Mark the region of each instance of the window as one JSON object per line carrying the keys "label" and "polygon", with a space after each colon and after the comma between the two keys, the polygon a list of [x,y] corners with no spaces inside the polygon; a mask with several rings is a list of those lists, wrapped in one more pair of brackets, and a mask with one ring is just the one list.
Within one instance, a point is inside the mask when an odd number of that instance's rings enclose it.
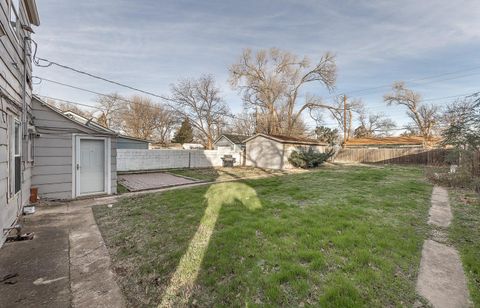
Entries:
{"label": "window", "polygon": [[10,171],[9,187],[11,196],[15,195],[21,188],[21,126],[20,122],[16,120],[12,117],[10,117],[11,121],[9,127],[11,128],[10,133],[10,157],[9,161]]}
{"label": "window", "polygon": [[15,35],[18,36],[19,31],[18,29],[19,25],[20,9],[20,0],[10,0],[10,24]]}

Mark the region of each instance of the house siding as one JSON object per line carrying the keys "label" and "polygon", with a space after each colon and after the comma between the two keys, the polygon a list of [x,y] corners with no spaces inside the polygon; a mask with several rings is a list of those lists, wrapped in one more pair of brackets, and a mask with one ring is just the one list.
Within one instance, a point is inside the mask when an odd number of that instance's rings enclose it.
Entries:
{"label": "house siding", "polygon": [[232,150],[235,150],[235,145],[229,140],[224,136],[221,137],[216,141],[214,145],[214,149],[218,149],[220,147],[228,147]]}
{"label": "house siding", "polygon": [[236,152],[243,151],[243,149],[242,144],[235,144],[227,138],[224,136],[222,136],[216,141],[214,145],[214,149],[216,149],[224,147],[229,147],[232,151]]}
{"label": "house siding", "polygon": [[[0,231],[0,248],[8,235],[2,229],[10,227],[14,224],[17,218],[21,213],[24,206],[28,203],[32,169],[32,163],[28,161],[26,153],[22,153],[21,164],[21,184],[20,191],[13,196],[9,196],[9,154],[11,141],[9,137],[10,133],[7,128],[9,124],[8,116],[13,116],[22,122],[24,70],[30,78],[32,70],[31,59],[31,47],[30,42],[26,44],[26,52],[27,56],[24,64],[23,57],[23,37],[30,37],[30,33],[22,29],[18,30],[18,39],[10,25],[10,1],[4,0],[0,2],[0,23],[7,35],[0,37],[0,98],[1,102],[0,106],[1,110],[0,119]],[[29,25],[26,9],[23,1],[20,1],[19,16],[20,23],[24,25]],[[31,105],[32,90],[27,83],[25,91],[25,98],[27,107]],[[22,138],[22,152],[29,148],[27,146],[28,141]],[[27,121],[31,121],[30,116],[27,116]],[[20,127],[23,129],[23,122]]]}
{"label": "house siding", "polygon": [[267,169],[283,169],[283,153],[284,149],[282,143],[266,138],[262,136],[258,136],[250,140],[246,143],[246,166],[249,166]]}
{"label": "house siding", "polygon": [[267,169],[286,169],[295,168],[289,163],[288,159],[293,151],[306,151],[311,149],[317,152],[325,152],[325,145],[310,145],[283,143],[260,135],[246,142],[246,166],[249,166]]}
{"label": "house siding", "polygon": [[37,187],[38,191],[40,197],[46,199],[70,199],[74,197],[73,179],[74,161],[74,135],[78,135],[101,136],[110,138],[111,146],[111,192],[116,194],[116,150],[117,142],[114,136],[100,134],[77,123],[52,110],[34,98],[32,111],[35,118],[34,123],[38,133],[34,143],[34,159],[35,165],[33,169],[32,182],[32,186]]}

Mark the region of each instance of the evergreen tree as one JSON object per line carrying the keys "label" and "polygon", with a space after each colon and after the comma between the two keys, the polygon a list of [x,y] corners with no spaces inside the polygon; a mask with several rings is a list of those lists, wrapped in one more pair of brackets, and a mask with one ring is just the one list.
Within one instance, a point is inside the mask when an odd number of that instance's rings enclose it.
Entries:
{"label": "evergreen tree", "polygon": [[188,118],[185,118],[180,127],[175,134],[173,139],[172,140],[173,143],[178,143],[182,144],[185,143],[189,143],[193,141],[193,131],[192,127]]}

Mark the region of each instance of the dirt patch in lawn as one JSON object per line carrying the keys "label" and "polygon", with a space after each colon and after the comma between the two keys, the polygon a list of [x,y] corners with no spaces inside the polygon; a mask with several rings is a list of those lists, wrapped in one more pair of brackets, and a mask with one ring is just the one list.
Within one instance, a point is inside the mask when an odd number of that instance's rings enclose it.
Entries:
{"label": "dirt patch in lawn", "polygon": [[300,172],[302,171],[292,170],[288,171],[280,170],[266,170],[257,168],[241,167],[236,167],[232,168],[210,168],[188,169],[183,169],[169,170],[166,172],[199,180],[216,181],[224,181],[245,178],[260,177],[264,177],[290,174],[296,172]]}

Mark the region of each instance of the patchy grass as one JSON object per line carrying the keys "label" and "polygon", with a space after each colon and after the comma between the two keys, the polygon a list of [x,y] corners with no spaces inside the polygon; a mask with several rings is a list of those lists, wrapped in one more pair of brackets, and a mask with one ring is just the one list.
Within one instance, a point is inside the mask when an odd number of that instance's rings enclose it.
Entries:
{"label": "patchy grass", "polygon": [[188,169],[184,169],[168,170],[168,172],[174,174],[188,177],[193,178],[198,180],[215,181],[222,181],[235,179],[249,177],[256,177],[276,175],[286,174],[286,171],[274,170],[263,170],[258,168],[240,167],[233,168],[210,168]]}
{"label": "patchy grass", "polygon": [[293,175],[211,185],[123,199],[112,208],[101,206],[94,208],[94,213],[112,257],[113,267],[119,278],[119,282],[131,306],[180,305],[207,306],[289,306],[310,305],[336,307],[371,306],[412,306],[417,297],[415,286],[423,241],[428,232],[427,219],[431,186],[423,180],[422,170],[411,167],[340,167]]}
{"label": "patchy grass", "polygon": [[451,240],[460,253],[464,269],[468,280],[470,295],[475,307],[480,307],[480,198],[474,192],[462,190],[455,190],[451,189],[451,202],[453,209],[454,218],[451,226],[449,235]]}
{"label": "patchy grass", "polygon": [[119,194],[123,194],[129,192],[129,190],[123,185],[119,182],[117,182],[117,193]]}

